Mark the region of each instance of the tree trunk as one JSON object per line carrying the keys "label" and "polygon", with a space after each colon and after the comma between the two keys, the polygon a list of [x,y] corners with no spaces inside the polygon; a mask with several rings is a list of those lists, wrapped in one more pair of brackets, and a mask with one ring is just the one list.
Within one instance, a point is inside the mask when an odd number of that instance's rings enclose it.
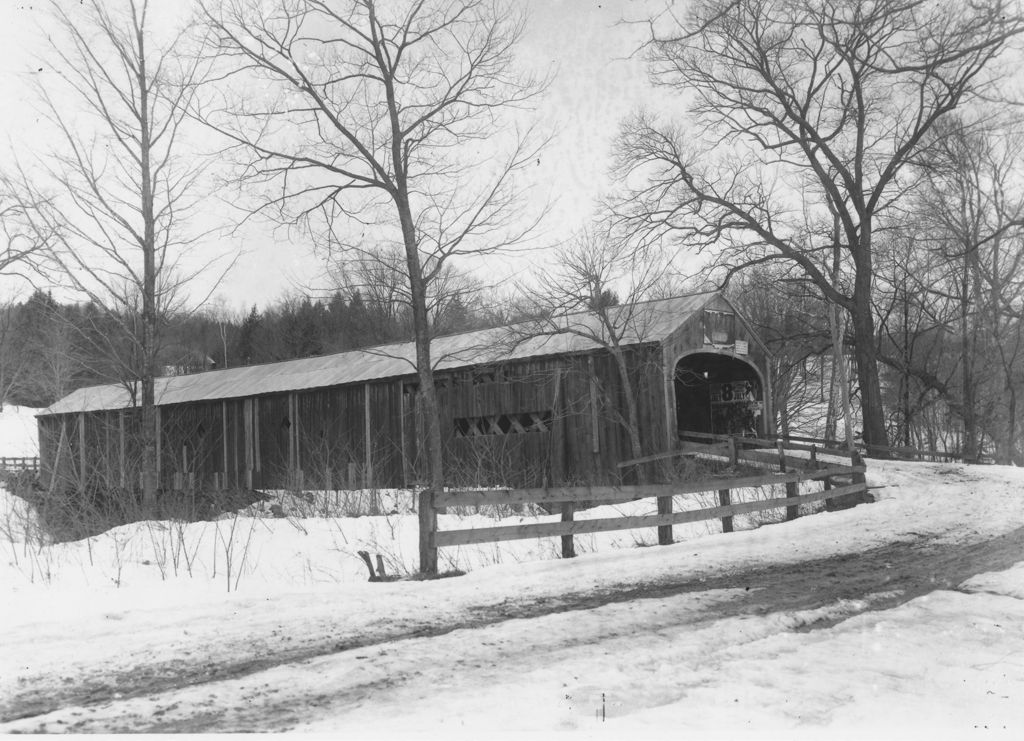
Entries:
{"label": "tree trunk", "polygon": [[965,461],[972,462],[977,459],[977,429],[974,367],[974,344],[970,325],[969,272],[966,264],[962,288],[960,312],[961,316],[961,361],[962,415],[964,430],[964,438],[963,453]]}
{"label": "tree trunk", "polygon": [[848,369],[845,357],[843,340],[844,332],[841,323],[841,316],[839,306],[833,305],[830,309],[829,321],[833,352],[833,380],[838,373],[838,384],[840,391],[840,409],[842,413],[844,425],[844,434],[846,446],[849,450],[855,449],[854,436],[852,426],[852,413],[850,397],[850,385]]}
{"label": "tree trunk", "polygon": [[909,296],[907,292],[907,272],[905,266],[902,284],[902,362],[903,366],[901,378],[902,432],[903,444],[908,447],[912,446],[911,430],[912,424],[912,415],[910,387],[911,382],[910,373],[911,358],[909,316]]}
{"label": "tree trunk", "polygon": [[[838,417],[836,398],[836,376],[838,369],[835,359],[835,351],[833,346],[833,361],[829,375],[829,383],[824,435],[825,441],[836,441],[837,416]],[[824,366],[821,373],[824,375]]]}
{"label": "tree trunk", "polygon": [[1016,390],[1012,382],[1006,384],[1007,400],[1007,421],[1005,433],[1006,439],[1003,452],[998,462],[1007,465],[1014,465],[1015,451],[1016,423]]}
{"label": "tree trunk", "polygon": [[[862,238],[864,244],[854,252],[855,266],[852,319],[854,346],[854,354],[861,397],[861,407],[863,426],[863,437],[866,444],[880,446],[888,446],[878,370],[873,309],[871,301],[872,279],[872,268],[870,256],[870,232],[866,231]],[[865,230],[871,229],[869,225],[865,225]]]}
{"label": "tree trunk", "polygon": [[[639,432],[639,424],[637,408],[632,381],[629,375],[624,353],[620,347],[614,346],[613,353],[621,380],[627,413],[627,429],[631,451],[631,458],[636,459],[643,457],[643,452]],[[637,472],[637,482],[644,485],[647,481],[647,477],[642,463],[635,467]]]}
{"label": "tree trunk", "polygon": [[429,488],[439,494],[444,488],[444,471],[442,438],[437,397],[432,370],[430,329],[427,308],[426,286],[420,261],[414,223],[407,195],[402,190],[404,182],[400,186],[396,200],[402,227],[409,280],[416,352],[416,367],[420,385],[419,393],[426,425],[426,442]]}
{"label": "tree trunk", "polygon": [[866,444],[880,446],[888,446],[877,364],[877,356],[874,341],[874,323],[869,304],[867,307],[858,307],[853,318],[854,340],[858,382],[861,395],[861,406],[863,422],[863,437]]}
{"label": "tree trunk", "polygon": [[145,512],[150,515],[155,512],[159,473],[157,469],[156,453],[157,441],[155,397],[157,323],[156,288],[156,249],[154,199],[151,168],[151,141],[148,86],[145,57],[145,39],[141,27],[137,31],[139,62],[137,76],[139,87],[140,131],[141,207],[143,222],[143,266],[141,368],[142,404],[141,415],[142,459],[142,502]]}

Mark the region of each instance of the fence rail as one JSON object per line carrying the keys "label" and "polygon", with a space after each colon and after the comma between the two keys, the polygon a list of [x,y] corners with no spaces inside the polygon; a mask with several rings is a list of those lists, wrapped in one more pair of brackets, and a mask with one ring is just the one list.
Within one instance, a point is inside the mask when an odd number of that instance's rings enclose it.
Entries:
{"label": "fence rail", "polygon": [[[806,457],[789,455],[781,443],[749,439],[727,438],[723,442],[687,443],[678,451],[624,462],[620,467],[635,466],[681,455],[696,455],[727,460],[736,466],[740,461],[757,466],[771,465],[778,468],[755,476],[718,476],[700,480],[663,484],[448,491],[436,493],[421,491],[419,504],[421,571],[436,573],[438,548],[540,537],[562,537],[562,557],[575,556],[573,535],[650,527],[658,528],[659,544],[673,543],[672,525],[721,518],[724,532],[732,532],[732,518],[737,515],[785,507],[787,519],[796,519],[800,505],[866,493],[865,467],[858,451],[844,451],[839,455],[850,459],[849,466],[819,462],[817,448],[798,445],[797,450],[810,452]],[[438,509],[457,506],[528,504],[561,505],[561,521],[453,530],[438,530]],[[597,504],[624,503],[647,498],[657,499],[657,514],[575,520],[576,508]],[[701,492],[718,493],[718,506],[674,512],[673,497]],[[732,503],[731,491],[770,485],[786,485],[786,496]],[[797,487],[801,482],[822,481],[822,490],[800,494]],[[743,448],[764,443],[775,446],[775,452]]]}
{"label": "fence rail", "polygon": [[40,469],[38,457],[0,457],[0,473],[14,473],[26,471],[31,473],[38,474]]}
{"label": "fence rail", "polygon": [[[939,461],[967,460],[961,452],[926,450],[910,446],[895,446],[868,444],[862,441],[855,441],[855,448],[866,455],[877,457],[886,457],[904,460],[916,460],[929,459]],[[846,442],[839,440],[829,440],[807,436],[791,435],[773,435],[766,438],[739,438],[743,441],[774,446],[781,440],[787,448],[793,450],[808,450],[812,447],[822,454],[826,452],[831,455],[841,455],[848,452],[845,448]],[[679,433],[683,437],[722,440],[729,439],[726,435],[685,431]],[[980,460],[970,462],[980,463],[986,461]]]}

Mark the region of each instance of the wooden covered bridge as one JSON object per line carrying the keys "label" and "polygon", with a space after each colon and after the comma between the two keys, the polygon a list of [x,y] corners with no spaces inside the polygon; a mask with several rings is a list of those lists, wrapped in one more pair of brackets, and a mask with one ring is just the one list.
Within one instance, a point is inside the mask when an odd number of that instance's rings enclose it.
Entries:
{"label": "wooden covered bridge", "polygon": [[[163,378],[157,380],[159,480],[161,489],[299,488],[324,489],[412,486],[425,480],[423,429],[412,343],[399,343],[331,355]],[[622,385],[612,353],[603,345],[594,314],[560,317],[556,334],[530,335],[521,325],[439,337],[432,344],[449,482],[453,485],[536,486],[605,483],[617,480],[617,463],[630,457]],[[679,429],[724,433],[771,433],[770,385],[765,347],[725,298],[714,292],[615,307],[613,314],[630,311],[622,341],[638,408],[640,438],[645,455],[674,449]],[[78,487],[137,489],[140,478],[139,412],[123,384],[80,388],[38,415],[43,480],[65,478]]]}

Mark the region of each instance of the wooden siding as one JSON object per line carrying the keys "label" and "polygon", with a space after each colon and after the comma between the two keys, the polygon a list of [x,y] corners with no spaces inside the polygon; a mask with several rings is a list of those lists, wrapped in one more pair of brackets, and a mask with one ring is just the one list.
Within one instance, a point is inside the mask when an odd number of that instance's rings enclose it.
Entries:
{"label": "wooden siding", "polygon": [[160,439],[161,462],[159,481],[163,489],[199,488],[213,489],[215,484],[220,485],[220,475],[223,470],[223,437],[222,404],[218,402],[193,403],[161,407],[160,424]]}
{"label": "wooden siding", "polygon": [[292,488],[290,455],[291,443],[295,423],[294,412],[291,408],[291,397],[288,393],[259,397],[257,414],[259,435],[257,443],[258,455],[260,463],[260,485],[266,488]]}
{"label": "wooden siding", "polygon": [[[426,482],[422,440],[425,432],[415,375],[400,378],[226,400],[167,405],[160,408],[160,487],[165,490],[184,487],[328,489],[407,486]],[[450,485],[532,487],[636,483],[633,469],[619,470],[616,463],[633,457],[625,421],[627,414],[623,385],[613,356],[607,350],[532,358],[437,373],[442,436]],[[58,460],[65,477],[120,481],[122,468],[129,487],[138,488],[138,410],[51,415],[40,419],[40,440],[44,471]],[[670,431],[675,428],[672,376],[675,361],[684,353],[705,350],[700,319],[682,323],[664,347],[657,343],[626,348],[626,360],[636,397],[642,455],[662,453],[674,444]],[[749,342],[750,354],[744,358],[764,372],[764,351],[740,321],[735,336]],[[123,416],[126,444],[122,455],[120,429]]]}
{"label": "wooden siding", "polygon": [[774,424],[771,406],[771,381],[766,350],[759,339],[727,300],[716,294],[706,306],[704,310],[725,312],[736,314],[734,339],[747,342],[747,354],[734,353],[733,347],[719,348],[704,342],[703,312],[697,312],[670,334],[662,344],[664,371],[663,397],[664,401],[664,418],[669,423],[664,429],[668,445],[675,446],[676,412],[676,397],[673,379],[678,362],[683,356],[700,352],[705,352],[735,358],[756,368],[762,382],[762,398],[764,402],[763,418],[768,428],[764,432],[771,432]]}
{"label": "wooden siding", "polygon": [[296,465],[302,472],[304,485],[310,488],[355,488],[362,488],[364,481],[365,455],[366,449],[364,423],[364,385],[304,391],[295,393],[298,422]]}
{"label": "wooden siding", "polygon": [[538,429],[538,422],[553,419],[552,405],[561,362],[556,358],[541,358],[536,360],[466,369],[439,377],[438,396],[449,479],[454,486],[488,486],[506,482],[531,483],[540,486],[550,479],[552,437],[549,429]]}

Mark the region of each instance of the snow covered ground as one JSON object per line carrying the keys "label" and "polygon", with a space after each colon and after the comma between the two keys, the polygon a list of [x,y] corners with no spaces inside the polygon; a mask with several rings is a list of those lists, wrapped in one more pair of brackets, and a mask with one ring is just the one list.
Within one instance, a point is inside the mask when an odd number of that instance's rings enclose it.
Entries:
{"label": "snow covered ground", "polygon": [[[926,731],[935,738],[1021,738],[1024,721],[1024,473],[1014,468],[870,462],[868,477],[878,503],[724,535],[712,524],[677,529],[673,547],[633,547],[655,542],[654,532],[636,531],[581,539],[583,555],[571,561],[555,560],[556,538],[441,553],[469,574],[441,580],[368,583],[357,549],[385,555],[390,572],[406,572],[415,562],[415,516],[402,514],[355,518],[258,518],[245,515],[204,523],[141,522],[73,543],[46,545],[35,532],[31,512],[12,496],[0,496],[0,586],[6,593],[0,612],[0,731],[304,731],[361,737],[514,737],[525,733],[619,739],[625,734],[707,738],[901,738]],[[494,519],[448,515],[444,528]]]}

